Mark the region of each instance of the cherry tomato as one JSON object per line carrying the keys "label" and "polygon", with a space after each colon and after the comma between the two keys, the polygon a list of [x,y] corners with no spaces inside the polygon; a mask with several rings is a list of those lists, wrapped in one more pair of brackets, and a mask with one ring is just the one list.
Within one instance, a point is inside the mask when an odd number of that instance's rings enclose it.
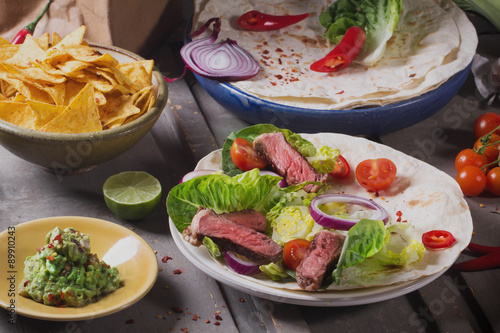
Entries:
{"label": "cherry tomato", "polygon": [[479,154],[473,149],[468,148],[461,151],[457,156],[455,160],[455,167],[457,172],[461,170],[464,167],[469,165],[474,166],[480,168],[488,163],[487,157],[483,154]]}
{"label": "cherry tomato", "polygon": [[456,179],[464,195],[469,196],[476,196],[482,193],[486,187],[486,175],[482,170],[475,166],[470,166],[470,165],[462,168],[458,173]]}
{"label": "cherry tomato", "polygon": [[[487,163],[492,163],[496,161],[499,157],[500,151],[500,135],[493,133],[490,137],[488,142],[483,143],[482,141],[481,143],[481,138],[476,141],[474,145],[474,150],[476,151],[481,153],[486,157]],[[484,147],[481,152],[480,151],[480,150],[483,146],[485,146]],[[497,144],[494,143],[499,143]],[[491,146],[489,145],[492,144]]]}
{"label": "cherry tomato", "polygon": [[426,247],[434,249],[447,248],[453,245],[456,241],[454,237],[450,232],[443,230],[434,230],[427,232],[422,235],[422,242]]}
{"label": "cherry tomato", "polygon": [[389,187],[396,177],[397,169],[395,164],[391,160],[384,158],[377,159],[370,159],[360,162],[356,168],[355,173],[356,178],[360,185],[370,191],[376,191],[383,190]]}
{"label": "cherry tomato", "polygon": [[310,246],[311,242],[307,240],[303,239],[295,239],[286,243],[283,249],[283,258],[286,265],[291,270],[295,271],[305,256]]}
{"label": "cherry tomato", "polygon": [[330,173],[329,174],[330,176],[336,179],[346,179],[350,174],[350,167],[348,163],[342,155],[339,155],[336,160],[336,162],[335,169]]}
{"label": "cherry tomato", "polygon": [[265,159],[261,157],[253,147],[253,144],[249,141],[245,139],[241,138],[236,138],[233,143],[230,150],[230,155],[232,160],[236,167],[243,171],[247,171],[251,170],[255,168],[261,169],[265,167],[268,163]]}
{"label": "cherry tomato", "polygon": [[[474,124],[474,133],[476,140],[492,131],[497,127],[500,126],[500,114],[492,112],[488,112],[483,114],[477,118]],[[500,128],[495,131],[496,134],[500,135]]]}
{"label": "cherry tomato", "polygon": [[497,196],[500,196],[500,167],[495,167],[488,172],[487,177],[486,186],[489,191],[493,194]]}

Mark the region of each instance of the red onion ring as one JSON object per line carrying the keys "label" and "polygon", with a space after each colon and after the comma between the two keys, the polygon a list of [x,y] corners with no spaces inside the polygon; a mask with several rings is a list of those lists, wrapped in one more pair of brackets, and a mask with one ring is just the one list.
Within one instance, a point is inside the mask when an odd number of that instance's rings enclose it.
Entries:
{"label": "red onion ring", "polygon": [[315,221],[317,223],[327,228],[342,230],[348,230],[358,222],[358,219],[345,219],[329,215],[323,212],[319,208],[320,205],[330,202],[336,202],[359,205],[371,209],[375,211],[373,216],[369,218],[376,220],[382,220],[385,224],[388,220],[388,213],[383,207],[371,200],[352,195],[344,194],[327,194],[318,196],[312,200],[309,209],[310,215]]}
{"label": "red onion ring", "polygon": [[260,272],[259,265],[252,262],[245,261],[237,257],[233,252],[229,251],[223,251],[222,253],[229,267],[239,274],[246,275],[252,275],[256,274]]}
{"label": "red onion ring", "polygon": [[220,43],[215,43],[220,32],[221,21],[220,18],[212,18],[205,23],[200,29],[192,33],[191,37],[197,36],[206,30],[211,23],[214,22],[214,28],[211,36],[191,41],[182,47],[180,51],[181,56],[185,64],[194,72],[200,75],[224,81],[245,80],[250,78],[258,74],[260,70],[260,65],[247,51],[237,45],[235,41],[228,39]]}

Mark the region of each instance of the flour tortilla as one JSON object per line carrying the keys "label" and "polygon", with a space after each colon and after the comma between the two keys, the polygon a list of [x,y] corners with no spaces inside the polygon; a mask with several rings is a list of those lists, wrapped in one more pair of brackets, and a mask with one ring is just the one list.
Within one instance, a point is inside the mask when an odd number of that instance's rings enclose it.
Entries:
{"label": "flour tortilla", "polygon": [[[356,181],[353,174],[347,181],[330,183],[333,192],[351,194],[370,199],[378,203],[387,210],[389,217],[388,225],[395,223],[398,211],[402,211],[402,218],[414,227],[419,240],[422,233],[437,229],[450,231],[457,240],[452,247],[442,250],[427,250],[422,260],[403,268],[393,269],[377,273],[368,273],[354,266],[344,270],[340,285],[332,284],[327,290],[337,290],[380,286],[411,281],[426,276],[437,274],[451,266],[461,252],[471,241],[473,225],[469,207],[457,183],[452,177],[430,165],[387,146],[361,138],[340,134],[322,133],[320,134],[300,134],[306,139],[312,142],[316,147],[327,146],[338,148],[351,166],[355,166],[363,160],[373,158],[388,158],[397,165],[397,177],[389,189],[380,192],[377,197],[360,186]],[[262,274],[252,276],[237,275],[242,278],[271,287],[292,290],[303,290],[294,282],[274,282]],[[218,149],[200,160],[196,169],[221,170],[221,153]],[[237,274],[225,265],[221,264],[221,268],[226,269],[229,274]]]}
{"label": "flour tortilla", "polygon": [[[341,71],[327,74],[309,70],[310,64],[326,55],[335,45],[322,36],[326,29],[320,25],[318,17],[330,4],[332,0],[292,0],[284,2],[276,0],[195,0],[195,12],[193,29],[197,29],[211,17],[221,17],[222,24],[219,42],[228,38],[235,40],[261,64],[261,72],[250,80],[231,82],[234,87],[262,99],[291,106],[315,109],[350,109],[358,107],[380,106],[412,98],[434,89],[465,68],[472,61],[477,45],[477,35],[475,29],[464,13],[450,0],[403,0],[402,11],[396,30],[387,45],[384,57],[374,65],[364,64],[362,59]],[[236,23],[237,17],[250,10],[258,10],[266,13],[279,15],[309,13],[309,17],[298,24],[275,31],[262,32],[244,31]]]}

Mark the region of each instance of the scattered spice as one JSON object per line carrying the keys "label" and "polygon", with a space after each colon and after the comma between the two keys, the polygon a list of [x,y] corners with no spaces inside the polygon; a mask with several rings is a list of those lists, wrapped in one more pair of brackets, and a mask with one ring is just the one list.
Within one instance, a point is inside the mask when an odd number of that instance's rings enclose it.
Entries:
{"label": "scattered spice", "polygon": [[183,313],[184,311],[185,310],[177,307],[170,307],[174,312],[179,313]]}
{"label": "scattered spice", "polygon": [[182,332],[187,333],[188,331],[188,329],[186,328],[181,328],[181,330]]}
{"label": "scattered spice", "polygon": [[212,321],[209,320],[206,320],[205,323],[208,324]]}
{"label": "scattered spice", "polygon": [[160,260],[164,263],[165,263],[169,260],[172,260],[173,258],[169,256],[165,256]]}
{"label": "scattered spice", "polygon": [[197,321],[200,317],[201,319],[201,317],[195,314],[194,314],[192,318],[193,321]]}
{"label": "scattered spice", "polygon": [[216,321],[215,320],[214,325],[219,326],[220,326],[220,322]]}
{"label": "scattered spice", "polygon": [[175,274],[181,274],[182,273],[181,269],[177,269],[172,272]]}
{"label": "scattered spice", "polygon": [[221,316],[217,313],[216,314],[215,312],[214,317],[217,321],[222,321],[222,320]]}

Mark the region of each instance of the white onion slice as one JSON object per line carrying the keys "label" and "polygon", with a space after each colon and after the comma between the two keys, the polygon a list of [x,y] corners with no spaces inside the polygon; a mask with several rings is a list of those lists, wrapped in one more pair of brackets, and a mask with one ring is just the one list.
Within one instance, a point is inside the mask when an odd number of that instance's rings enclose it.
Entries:
{"label": "white onion slice", "polygon": [[246,275],[252,275],[256,274],[260,272],[259,265],[255,263],[243,260],[237,257],[233,252],[229,251],[222,251],[223,255],[229,267],[239,274]]}
{"label": "white onion slice", "polygon": [[315,220],[315,222],[327,228],[342,230],[348,230],[358,222],[358,219],[345,219],[329,215],[323,212],[318,206],[324,204],[331,202],[354,204],[374,210],[373,214],[369,219],[378,220],[382,220],[385,224],[388,220],[388,213],[383,207],[371,200],[352,195],[344,194],[326,194],[318,196],[312,200],[309,209],[311,217]]}
{"label": "white onion slice", "polygon": [[183,176],[179,183],[182,183],[195,178],[202,176],[216,173],[218,171],[205,169],[201,169],[199,170],[195,170],[190,172]]}

